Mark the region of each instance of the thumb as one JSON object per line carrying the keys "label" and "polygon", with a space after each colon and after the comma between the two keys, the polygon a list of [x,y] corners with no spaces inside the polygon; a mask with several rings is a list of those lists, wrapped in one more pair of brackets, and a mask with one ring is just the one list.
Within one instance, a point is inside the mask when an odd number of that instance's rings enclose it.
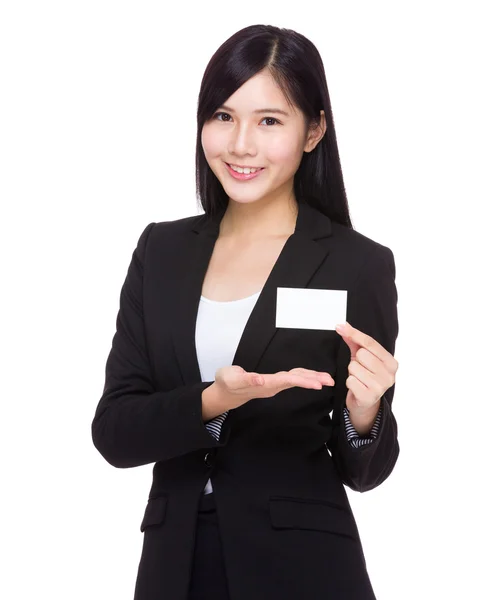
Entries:
{"label": "thumb", "polygon": [[354,359],[356,355],[356,353],[360,347],[359,344],[356,343],[351,340],[347,339],[344,338],[344,342],[346,343],[350,350],[352,360],[353,359]]}
{"label": "thumb", "polygon": [[264,381],[262,376],[260,374],[253,372],[252,372],[248,375],[250,375],[250,381],[251,385],[255,386],[259,385],[263,385]]}
{"label": "thumb", "polygon": [[352,340],[348,335],[344,335],[340,334],[341,335],[343,340],[349,348],[351,356],[351,359],[355,359],[356,353],[361,346],[357,343]]}

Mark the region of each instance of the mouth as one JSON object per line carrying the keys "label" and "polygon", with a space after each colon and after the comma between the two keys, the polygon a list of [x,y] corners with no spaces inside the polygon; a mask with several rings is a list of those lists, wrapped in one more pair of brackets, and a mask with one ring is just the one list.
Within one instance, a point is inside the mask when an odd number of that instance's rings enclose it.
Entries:
{"label": "mouth", "polygon": [[265,168],[260,168],[256,171],[248,174],[236,172],[230,165],[229,163],[224,162],[224,163],[229,174],[235,179],[241,181],[246,181],[258,177],[262,173]]}

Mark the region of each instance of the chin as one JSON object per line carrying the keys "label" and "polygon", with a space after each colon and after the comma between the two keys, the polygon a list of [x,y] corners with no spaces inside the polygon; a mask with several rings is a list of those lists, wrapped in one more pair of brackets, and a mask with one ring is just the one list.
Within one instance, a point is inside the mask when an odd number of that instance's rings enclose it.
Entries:
{"label": "chin", "polygon": [[229,193],[229,190],[226,188],[224,188],[226,193],[230,200],[238,204],[251,204],[255,203],[260,202],[265,198],[265,194],[263,193],[248,194],[234,193]]}
{"label": "chin", "polygon": [[230,200],[239,204],[249,204],[261,201],[261,197],[249,198],[237,198],[234,196],[227,194],[229,196]]}

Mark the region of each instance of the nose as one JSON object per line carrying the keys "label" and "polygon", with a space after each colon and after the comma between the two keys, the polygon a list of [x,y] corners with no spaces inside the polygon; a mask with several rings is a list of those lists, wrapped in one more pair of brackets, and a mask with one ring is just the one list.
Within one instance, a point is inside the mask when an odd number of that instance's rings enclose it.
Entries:
{"label": "nose", "polygon": [[233,132],[229,142],[227,150],[231,156],[245,157],[243,156],[255,157],[257,153],[253,132],[246,127],[239,127]]}

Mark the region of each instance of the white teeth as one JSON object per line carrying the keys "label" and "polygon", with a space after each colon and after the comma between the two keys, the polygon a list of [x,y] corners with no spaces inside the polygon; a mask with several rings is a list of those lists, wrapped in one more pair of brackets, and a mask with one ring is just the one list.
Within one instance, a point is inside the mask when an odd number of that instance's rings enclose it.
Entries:
{"label": "white teeth", "polygon": [[239,173],[248,174],[253,173],[259,170],[262,170],[259,168],[241,168],[231,165],[229,165],[233,170]]}

